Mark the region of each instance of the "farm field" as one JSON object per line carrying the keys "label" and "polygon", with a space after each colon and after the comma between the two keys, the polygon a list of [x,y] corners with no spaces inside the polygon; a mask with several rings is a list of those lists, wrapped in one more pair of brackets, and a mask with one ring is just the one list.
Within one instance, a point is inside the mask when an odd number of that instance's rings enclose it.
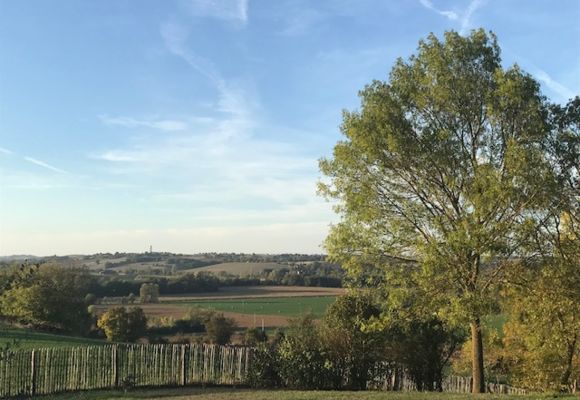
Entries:
{"label": "farm field", "polygon": [[107,343],[102,340],[78,337],[68,336],[37,332],[25,329],[16,328],[0,327],[0,346],[11,344],[15,341],[18,349],[38,348],[57,347],[83,346],[88,345],[103,345]]}
{"label": "farm field", "polygon": [[311,313],[318,318],[322,316],[329,305],[335,301],[335,296],[326,296],[322,297],[284,297],[232,299],[187,301],[179,304],[185,306],[195,306],[212,310],[245,314],[274,315],[292,317],[307,313]]}
{"label": "farm field", "polygon": [[274,297],[278,298],[285,297],[338,296],[346,293],[346,289],[340,288],[310,287],[296,286],[233,286],[229,287],[221,287],[218,292],[207,292],[188,295],[172,295],[159,297],[161,302],[171,302],[195,300],[201,300],[218,298],[223,299],[265,298],[270,297]]}
{"label": "farm field", "polygon": [[260,273],[266,270],[290,269],[291,268],[287,265],[277,263],[261,262],[231,262],[227,263],[223,263],[187,270],[183,270],[188,272],[193,270],[196,272],[202,272],[200,271],[215,273],[225,272],[234,275],[242,276],[242,277]]}
{"label": "farm field", "polygon": [[[437,400],[464,400],[473,399],[474,396],[466,394],[432,393],[387,392],[371,391],[360,392],[344,391],[298,391],[213,388],[206,389],[191,387],[193,388],[165,389],[137,390],[125,393],[121,391],[107,391],[75,393],[44,397],[45,399],[58,400],[102,400],[125,399],[154,399],[177,400],[270,400],[274,398],[278,400],[349,400],[353,399],[370,400],[426,400],[430,399]],[[574,396],[542,395],[533,395],[523,396],[483,394],[476,397],[481,400],[512,400],[519,399],[524,400],[556,398],[574,398]]]}
{"label": "farm field", "polygon": [[[155,304],[138,304],[148,316],[182,318],[190,307],[195,307],[222,312],[225,316],[233,318],[239,327],[245,328],[259,326],[264,322],[265,327],[278,327],[287,326],[290,318],[296,317],[302,314],[310,312],[317,318],[321,318],[329,304],[335,301],[335,296],[315,296],[295,297],[278,297],[231,299],[186,300],[173,302],[166,302]],[[100,305],[95,308],[99,314],[116,305]]]}

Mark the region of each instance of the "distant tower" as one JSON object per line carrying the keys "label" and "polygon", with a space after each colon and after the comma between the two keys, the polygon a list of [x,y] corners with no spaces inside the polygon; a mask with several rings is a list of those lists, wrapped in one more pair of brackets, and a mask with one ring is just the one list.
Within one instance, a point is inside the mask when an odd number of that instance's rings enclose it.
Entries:
{"label": "distant tower", "polygon": [[152,245],[150,245],[150,251],[148,252],[152,253]]}

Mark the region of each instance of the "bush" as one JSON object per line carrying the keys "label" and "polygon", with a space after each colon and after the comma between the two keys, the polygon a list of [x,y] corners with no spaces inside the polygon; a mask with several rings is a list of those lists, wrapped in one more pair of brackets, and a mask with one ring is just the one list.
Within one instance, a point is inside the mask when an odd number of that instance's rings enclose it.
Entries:
{"label": "bush", "polygon": [[267,342],[268,338],[266,332],[258,328],[252,328],[246,330],[244,337],[244,344],[248,345],[253,347],[263,343]]}
{"label": "bush", "polygon": [[117,342],[133,342],[145,334],[147,325],[147,320],[141,308],[135,307],[128,311],[123,307],[116,307],[110,309],[101,316],[96,325],[105,332],[107,340]]}
{"label": "bush", "polygon": [[254,350],[248,374],[248,383],[251,387],[260,388],[277,388],[282,386],[279,368],[281,367],[278,358],[276,345],[264,343],[259,343]]}
{"label": "bush", "polygon": [[295,389],[340,389],[342,379],[338,367],[327,356],[327,351],[321,340],[311,315],[292,322],[289,332],[277,348],[278,358],[278,369],[281,381],[284,386]]}
{"label": "bush", "polygon": [[222,314],[214,314],[204,323],[207,335],[207,338],[210,343],[222,345],[229,343],[231,337],[236,327],[235,321],[231,318],[227,318]]}

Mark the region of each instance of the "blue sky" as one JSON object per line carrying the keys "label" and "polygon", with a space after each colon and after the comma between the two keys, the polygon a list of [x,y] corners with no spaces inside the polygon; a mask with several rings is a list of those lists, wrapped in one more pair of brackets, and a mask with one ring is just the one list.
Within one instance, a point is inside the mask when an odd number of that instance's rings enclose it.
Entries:
{"label": "blue sky", "polygon": [[373,79],[386,79],[394,60],[414,53],[418,40],[433,32],[438,35],[451,28],[464,34],[477,27],[494,30],[499,39],[505,66],[516,62],[540,81],[544,92],[551,100],[562,103],[580,91],[580,1],[574,0],[452,0],[309,0],[57,0],[0,0],[0,254],[35,254],[40,255],[147,250],[150,244],[157,250],[191,253],[205,251],[270,252],[319,252],[330,223],[336,219],[329,204],[316,196],[317,159],[329,155],[339,136],[341,110],[358,106],[357,91]]}

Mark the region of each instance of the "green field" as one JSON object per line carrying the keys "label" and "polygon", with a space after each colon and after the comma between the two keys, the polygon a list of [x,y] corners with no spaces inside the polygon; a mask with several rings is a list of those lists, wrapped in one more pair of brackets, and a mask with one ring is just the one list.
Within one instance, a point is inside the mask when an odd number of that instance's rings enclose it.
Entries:
{"label": "green field", "polygon": [[311,312],[317,318],[322,316],[329,305],[334,302],[336,297],[332,296],[323,296],[319,297],[297,297],[263,298],[232,299],[216,300],[200,300],[194,301],[190,300],[177,303],[183,306],[198,306],[205,309],[228,312],[233,312],[245,314],[279,315],[284,316],[298,316],[304,313]]}
{"label": "green field", "polygon": [[367,400],[402,400],[406,399],[413,400],[465,400],[477,398],[479,400],[510,400],[519,399],[524,400],[556,398],[571,398],[575,396],[549,395],[537,395],[519,396],[497,395],[485,394],[476,396],[465,394],[430,393],[389,392],[367,391],[363,392],[335,391],[295,391],[273,390],[253,390],[218,388],[203,389],[199,388],[181,388],[177,389],[163,389],[137,390],[126,393],[118,391],[107,391],[65,394],[57,396],[49,396],[44,398],[56,400],[83,400],[130,399],[155,399],[178,400],[269,400],[273,399],[280,400],[325,400],[329,399],[342,400],[352,400],[356,399]]}
{"label": "green field", "polygon": [[38,348],[55,347],[66,347],[92,345],[102,345],[107,343],[101,340],[78,337],[35,332],[30,330],[4,327],[0,327],[0,347],[9,344],[16,343],[16,349]]}
{"label": "green field", "polygon": [[225,272],[233,275],[246,276],[254,274],[258,274],[268,269],[274,270],[281,269],[289,269],[291,268],[287,265],[277,263],[259,262],[232,262],[228,263],[222,263],[193,269],[196,273],[201,271],[215,273]]}

